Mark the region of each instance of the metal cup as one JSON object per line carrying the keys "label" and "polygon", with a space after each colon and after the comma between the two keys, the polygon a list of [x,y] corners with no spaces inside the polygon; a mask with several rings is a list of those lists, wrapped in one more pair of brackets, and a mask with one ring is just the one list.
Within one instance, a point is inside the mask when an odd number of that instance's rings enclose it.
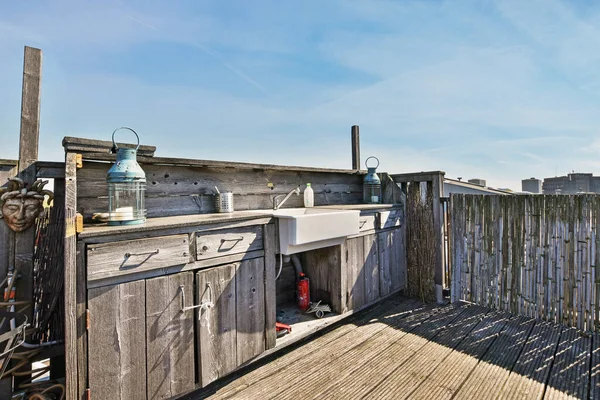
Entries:
{"label": "metal cup", "polygon": [[233,194],[232,192],[226,192],[224,193],[220,193],[216,195],[216,210],[220,213],[229,213],[234,211]]}

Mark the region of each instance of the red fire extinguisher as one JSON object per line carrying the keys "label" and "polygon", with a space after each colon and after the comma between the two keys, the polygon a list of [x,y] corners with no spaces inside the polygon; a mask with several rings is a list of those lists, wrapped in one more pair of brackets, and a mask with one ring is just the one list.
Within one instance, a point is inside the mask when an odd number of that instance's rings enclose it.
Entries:
{"label": "red fire extinguisher", "polygon": [[309,308],[310,304],[309,284],[309,280],[304,273],[300,273],[299,278],[297,284],[297,304],[301,311],[305,311]]}

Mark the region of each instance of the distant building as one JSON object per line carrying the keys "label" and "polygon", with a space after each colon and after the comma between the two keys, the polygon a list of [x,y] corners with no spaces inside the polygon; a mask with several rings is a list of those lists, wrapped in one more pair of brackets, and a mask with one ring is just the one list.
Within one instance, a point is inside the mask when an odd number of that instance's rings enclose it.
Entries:
{"label": "distant building", "polygon": [[480,179],[476,179],[479,183],[483,182],[483,185],[471,183],[472,179],[467,182],[459,180],[444,178],[444,186],[443,190],[444,194],[444,197],[449,197],[451,193],[460,194],[473,194],[496,195],[509,195],[510,193],[502,190],[490,188],[485,186],[485,181]]}
{"label": "distant building", "polygon": [[480,179],[474,178],[476,179],[470,179],[469,178],[468,183],[484,187],[486,187],[486,180]]}
{"label": "distant building", "polygon": [[522,190],[523,192],[527,192],[535,194],[541,194],[542,192],[542,181],[533,177],[531,178],[522,180]]}
{"label": "distant building", "polygon": [[543,194],[566,194],[589,193],[600,193],[600,177],[595,176],[591,173],[572,173],[565,176],[550,178],[545,178],[543,184]]}

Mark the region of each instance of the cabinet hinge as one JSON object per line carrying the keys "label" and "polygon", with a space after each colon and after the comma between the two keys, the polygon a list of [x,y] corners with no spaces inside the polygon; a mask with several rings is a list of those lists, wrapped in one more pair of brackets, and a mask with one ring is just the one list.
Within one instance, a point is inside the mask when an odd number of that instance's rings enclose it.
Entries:
{"label": "cabinet hinge", "polygon": [[76,213],[75,220],[75,228],[77,233],[81,233],[83,230],[83,217],[80,213]]}
{"label": "cabinet hinge", "polygon": [[80,169],[81,168],[83,167],[82,154],[76,154],[76,168]]}
{"label": "cabinet hinge", "polygon": [[89,388],[88,387],[85,391],[85,399],[87,400],[91,400],[91,392]]}
{"label": "cabinet hinge", "polygon": [[89,309],[86,309],[86,330],[89,330],[91,327],[91,320],[90,313]]}

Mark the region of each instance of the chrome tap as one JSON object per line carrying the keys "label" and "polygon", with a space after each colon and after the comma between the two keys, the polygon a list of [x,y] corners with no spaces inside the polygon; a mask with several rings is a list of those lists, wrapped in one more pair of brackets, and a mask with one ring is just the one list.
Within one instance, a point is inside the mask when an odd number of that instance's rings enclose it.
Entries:
{"label": "chrome tap", "polygon": [[298,197],[300,194],[300,185],[289,192],[279,204],[276,199],[284,195],[278,195],[273,198],[273,210],[277,210],[288,200],[291,195],[295,193]]}

